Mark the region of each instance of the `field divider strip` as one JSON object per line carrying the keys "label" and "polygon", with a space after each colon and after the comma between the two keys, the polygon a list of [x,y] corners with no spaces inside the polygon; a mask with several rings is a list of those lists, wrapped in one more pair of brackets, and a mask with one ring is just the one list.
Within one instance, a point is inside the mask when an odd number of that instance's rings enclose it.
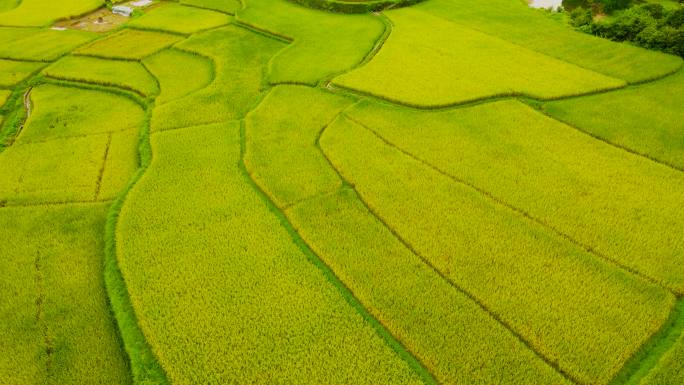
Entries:
{"label": "field divider strip", "polygon": [[531,107],[538,111],[547,117],[563,124],[581,133],[615,148],[627,152],[632,155],[638,156],[650,161],[678,172],[684,172],[684,167],[679,166],[656,158],[648,154],[632,149],[628,147],[601,137],[591,132],[581,128],[569,122],[555,116],[549,113],[544,108],[544,106],[535,106],[531,105]]}
{"label": "field divider strip", "polygon": [[110,307],[116,321],[118,332],[129,361],[134,384],[139,385],[166,385],[170,383],[151,347],[147,341],[137,319],[123,274],[120,269],[116,249],[116,231],[119,215],[129,193],[143,176],[151,163],[153,155],[150,140],[150,126],[151,112],[154,106],[153,101],[145,104],[146,117],[141,129],[139,146],[140,166],[137,171],[121,194],[114,200],[108,212],[105,227],[105,259],[104,268],[105,286]]}
{"label": "field divider strip", "polygon": [[49,378],[52,368],[52,358],[54,350],[54,343],[50,335],[48,323],[45,318],[45,313],[44,304],[46,300],[46,296],[44,284],[44,275],[42,267],[42,260],[40,250],[38,250],[34,259],[35,278],[35,282],[37,293],[35,304],[36,306],[36,314],[35,318],[40,327],[43,339],[45,358],[45,370],[46,378]]}
{"label": "field divider strip", "polygon": [[446,172],[426,161],[399,147],[386,139],[376,131],[355,119],[347,114],[344,116],[354,123],[366,129],[384,143],[416,161],[426,166],[451,180],[456,183],[467,187],[475,191],[485,198],[512,211],[528,220],[533,222],[568,242],[569,242],[595,257],[631,274],[642,280],[655,285],[676,296],[680,294],[657,280],[615,260],[603,254],[592,247],[574,239],[574,238],[542,220],[511,204],[497,197],[491,193],[463,179],[454,176]]}
{"label": "field divider strip", "polygon": [[[581,384],[581,381],[563,369],[555,362],[549,359],[541,353],[523,336],[519,333],[507,322],[486,306],[478,297],[466,290],[448,277],[423,255],[416,250],[410,243],[391,226],[387,222],[364,198],[351,181],[347,180],[334,164],[320,144],[320,141],[327,128],[327,125],[321,132],[316,141],[316,145],[328,163],[343,181],[346,186],[354,191],[365,208],[405,247],[415,255],[436,274],[452,287],[474,303],[484,312],[501,325],[540,359],[570,382],[576,384]],[[347,113],[343,112],[338,115],[347,118]],[[354,120],[349,119],[352,123],[357,124]]]}
{"label": "field divider strip", "polygon": [[623,367],[608,385],[638,385],[645,376],[656,367],[661,358],[674,346],[678,339],[684,332],[684,298],[680,297],[674,305],[667,320],[656,333],[653,334],[649,340],[645,342],[639,350],[627,361]]}
{"label": "field divider strip", "polygon": [[434,376],[418,358],[376,318],[370,312],[355,295],[351,289],[336,275],[332,268],[325,263],[321,257],[317,255],[303,238],[299,234],[290,222],[286,214],[276,205],[271,197],[258,185],[249,172],[244,161],[246,150],[246,124],[244,118],[240,122],[240,153],[239,168],[248,184],[252,187],[269,209],[278,219],[280,223],[290,236],[293,242],[316,268],[321,272],[328,282],[336,288],[348,304],[357,311],[362,318],[368,323],[390,348],[413,369],[426,384],[436,385],[438,383]]}
{"label": "field divider strip", "polygon": [[102,165],[100,169],[96,185],[94,197],[94,201],[97,201],[100,195],[101,191],[101,187],[103,179],[107,164],[108,158],[109,153],[113,138],[112,132],[107,135],[108,136],[104,154],[103,156]]}

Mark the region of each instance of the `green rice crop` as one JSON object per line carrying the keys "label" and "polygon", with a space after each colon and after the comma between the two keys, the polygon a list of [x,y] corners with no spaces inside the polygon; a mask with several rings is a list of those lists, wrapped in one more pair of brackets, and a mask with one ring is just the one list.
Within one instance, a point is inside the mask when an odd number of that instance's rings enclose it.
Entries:
{"label": "green rice crop", "polygon": [[0,109],[4,105],[9,98],[11,94],[11,91],[7,90],[0,90]]}
{"label": "green rice crop", "polygon": [[104,5],[104,0],[63,0],[55,1],[33,0],[21,0],[20,4],[15,8],[5,12],[0,12],[0,25],[25,27],[32,26],[39,27],[48,25],[58,20],[67,19],[85,14],[98,8]]}
{"label": "green rice crop", "polygon": [[609,142],[647,156],[680,169],[684,171],[684,107],[684,70],[674,76],[655,82],[611,93],[566,100],[543,105],[545,112],[584,131]]}
{"label": "green rice crop", "polygon": [[18,204],[44,202],[92,201],[97,194],[97,186],[109,139],[107,135],[90,135],[92,136],[63,139],[55,139],[51,141],[27,144],[14,144],[0,153],[0,178],[3,182],[0,186],[0,200],[6,204]]}
{"label": "green rice crop", "polygon": [[230,23],[232,18],[225,14],[208,10],[174,4],[169,4],[162,7],[156,8],[143,16],[132,21],[129,25],[136,28],[165,31],[187,34],[195,33],[200,31],[218,27]]}
{"label": "green rice crop", "polygon": [[75,51],[78,54],[107,58],[137,60],[142,59],[174,44],[183,39],[179,36],[160,32],[126,29],[108,37],[94,42]]}
{"label": "green rice crop", "polygon": [[[44,65],[40,63],[25,62],[0,59],[0,87],[13,87],[39,70]],[[4,100],[0,97],[0,107],[3,104]],[[7,91],[0,90],[0,94],[7,92]],[[10,95],[6,95],[7,98]]]}
{"label": "green rice crop", "polygon": [[678,231],[684,224],[684,212],[677,209],[684,200],[684,174],[646,159],[606,144],[545,116],[518,102],[506,101],[464,109],[440,112],[421,112],[395,109],[378,105],[365,104],[352,113],[354,117],[400,148],[411,153],[448,174],[475,186],[496,198],[513,206],[602,255],[659,282],[679,294],[684,293],[684,245]]}
{"label": "green rice crop", "polygon": [[[607,384],[618,370],[667,319],[675,297],[661,288],[597,258],[502,205],[495,204],[478,192],[453,180],[387,144],[362,126],[343,118],[338,120],[322,135],[321,144],[333,163],[371,208],[414,249],[454,284],[470,294],[518,333],[537,351],[579,383],[590,384]],[[455,162],[458,151],[437,153]],[[506,177],[500,171],[493,180]]]}
{"label": "green rice crop", "polygon": [[[465,296],[438,275],[400,242],[376,219],[365,208],[353,192],[346,188],[340,191],[341,181],[315,145],[319,133],[340,111],[352,102],[348,99],[308,87],[296,86],[277,86],[246,119],[245,164],[253,179],[280,207],[289,206],[286,213],[295,228],[368,309],[424,363],[441,384],[490,384],[503,378],[512,383],[565,383],[564,379],[537,357],[510,333]],[[475,328],[463,329],[455,325],[479,325]]]}
{"label": "green rice crop", "polygon": [[[680,58],[626,44],[615,43],[610,41],[574,31],[565,24],[546,16],[538,11],[529,9],[523,2],[504,0],[491,0],[474,3],[470,0],[429,0],[413,6],[417,10],[426,11],[436,16],[453,22],[508,41],[521,46],[605,75],[625,80],[631,83],[649,80],[674,72],[683,64]],[[531,73],[537,72],[540,67],[528,67]]]}
{"label": "green rice crop", "polygon": [[101,272],[102,260],[104,217],[108,206],[99,204],[21,208],[0,208],[0,242],[2,246],[0,293],[3,299],[0,303],[0,343],[3,353],[0,357],[0,376],[3,384],[13,385],[38,384],[130,384],[127,364],[117,340],[117,334],[108,306]]}
{"label": "green rice crop", "polygon": [[77,56],[67,56],[45,69],[43,73],[48,76],[57,79],[95,84],[106,86],[112,86],[136,92],[145,96],[153,96],[159,93],[159,88],[153,76],[138,62],[107,60],[93,57]]}
{"label": "green rice crop", "polygon": [[238,10],[242,8],[242,3],[238,0],[180,0],[180,3],[183,4],[203,8],[210,9],[222,12],[233,14]]}
{"label": "green rice crop", "polygon": [[[86,43],[99,36],[94,33],[76,30],[66,30],[62,31],[49,29],[43,29],[39,30],[23,28],[20,35],[9,29],[9,36],[13,38],[8,41],[0,44],[0,57],[17,60],[40,61],[53,61],[58,59],[65,54]],[[2,29],[0,35],[8,30]]]}
{"label": "green rice crop", "polygon": [[442,384],[566,384],[570,383],[535,355],[511,333],[462,293],[453,287],[394,237],[391,232],[366,209],[353,191],[346,188],[336,193],[313,198],[288,209],[287,214],[298,232],[354,292],[367,308],[420,359]]}
{"label": "green rice crop", "polygon": [[[214,78],[210,85],[185,97],[170,102],[155,108],[152,120],[152,130],[156,131],[219,122],[239,118],[245,115],[261,94],[264,67],[271,57],[283,47],[283,43],[270,39],[237,26],[232,25],[227,27],[195,35],[176,46],[186,51],[211,58],[215,67]],[[183,77],[178,81],[191,81],[193,77]]]}
{"label": "green rice crop", "polygon": [[549,99],[621,87],[625,85],[624,81],[604,76],[538,53],[411,8],[403,8],[387,13],[395,26],[388,40],[376,56],[365,66],[336,78],[333,83],[341,86],[413,106],[433,107],[460,103],[497,96],[522,94],[539,99]]}
{"label": "green rice crop", "polygon": [[334,191],[341,187],[341,181],[335,172],[327,166],[326,160],[314,145],[319,132],[340,112],[354,100],[321,91],[322,90],[301,86],[278,86],[263,100],[259,107],[250,114],[246,121],[246,146],[245,163],[255,181],[272,196],[277,205],[282,207],[317,194]]}
{"label": "green rice crop", "polygon": [[371,51],[384,32],[385,26],[379,17],[368,15],[343,15],[310,9],[284,0],[247,0],[245,9],[237,13],[240,20],[258,27],[293,39],[293,43],[273,58],[269,67],[268,80],[272,83],[303,83],[313,85],[337,74],[351,69],[362,61]]}
{"label": "green rice crop", "polygon": [[154,76],[159,82],[161,91],[155,100],[156,105],[163,104],[175,99],[185,96],[203,88],[210,84],[214,76],[213,63],[208,59],[198,55],[189,53],[175,49],[167,49],[148,57],[143,60],[144,65]]}
{"label": "green rice crop", "polygon": [[144,112],[138,104],[127,98],[114,94],[93,90],[45,84],[34,88],[31,92],[30,97],[34,107],[31,115],[26,122],[26,126],[18,136],[17,141],[21,143],[47,140],[56,138],[80,136],[130,130],[138,128],[144,119]]}
{"label": "green rice crop", "polygon": [[119,216],[116,237],[119,263],[142,329],[172,383],[206,383],[419,384],[420,379],[347,301],[336,287],[310,262],[256,192],[246,181],[246,176],[238,166],[241,150],[238,122],[154,133],[151,138],[154,157],[142,178],[129,193]]}
{"label": "green rice crop", "polygon": [[107,157],[102,168],[102,177],[99,188],[97,200],[110,200],[116,198],[122,191],[136,172],[139,166],[138,145],[140,138],[138,134],[138,130],[130,130],[111,134],[110,144],[107,153]]}

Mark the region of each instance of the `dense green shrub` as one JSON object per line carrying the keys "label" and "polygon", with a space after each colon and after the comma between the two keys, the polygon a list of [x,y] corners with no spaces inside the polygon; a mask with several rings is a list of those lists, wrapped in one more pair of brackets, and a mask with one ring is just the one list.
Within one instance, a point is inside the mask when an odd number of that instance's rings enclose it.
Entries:
{"label": "dense green shrub", "polygon": [[591,11],[581,8],[577,8],[570,13],[571,24],[579,30],[616,41],[627,41],[632,42],[640,46],[682,56],[684,56],[684,7],[669,11],[659,4],[646,4],[630,8],[606,21],[594,21]]}

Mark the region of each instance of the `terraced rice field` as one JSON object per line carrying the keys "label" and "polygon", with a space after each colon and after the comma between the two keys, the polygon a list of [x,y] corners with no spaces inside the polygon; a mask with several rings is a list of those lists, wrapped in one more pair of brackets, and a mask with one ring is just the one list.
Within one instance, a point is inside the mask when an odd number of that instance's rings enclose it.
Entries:
{"label": "terraced rice field", "polygon": [[104,32],[90,32],[69,21],[114,4],[94,0],[0,1],[0,274],[0,384],[439,384],[684,385],[684,67],[680,58],[578,33],[555,18],[515,0],[159,0]]}

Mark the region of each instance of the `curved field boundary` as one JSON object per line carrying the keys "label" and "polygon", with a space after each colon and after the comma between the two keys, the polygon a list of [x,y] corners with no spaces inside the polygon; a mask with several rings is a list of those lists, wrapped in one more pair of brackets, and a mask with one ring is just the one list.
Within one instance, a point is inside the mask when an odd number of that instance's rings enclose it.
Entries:
{"label": "curved field boundary", "polygon": [[673,307],[670,317],[658,332],[654,334],[650,340],[646,342],[642,348],[626,363],[616,377],[610,383],[610,385],[638,385],[650,371],[656,368],[661,358],[674,346],[678,339],[684,332],[684,298],[679,298],[677,303]]}
{"label": "curved field boundary", "polygon": [[290,235],[294,244],[298,247],[311,263],[318,268],[328,281],[338,289],[340,293],[349,305],[354,308],[396,354],[408,364],[411,369],[415,371],[425,384],[432,385],[437,385],[437,381],[432,373],[396,338],[364,307],[349,287],[344,284],[335,273],[311,248],[296,231],[285,214],[280,210],[272,199],[253,179],[245,164],[246,142],[245,121],[244,119],[240,121],[240,160],[238,166],[248,184],[253,188],[268,207],[272,214],[276,216],[283,227]]}
{"label": "curved field boundary", "polygon": [[419,3],[424,0],[350,0],[346,1],[342,0],[289,0],[295,3],[311,8],[327,11],[341,13],[362,13],[377,12],[388,9],[393,8],[408,6]]}
{"label": "curved field boundary", "polygon": [[131,367],[134,384],[163,385],[169,384],[168,378],[155,357],[138,324],[125,281],[119,267],[116,252],[116,228],[119,214],[129,192],[143,175],[151,162],[152,154],[149,133],[152,105],[145,105],[146,111],[146,118],[142,128],[139,151],[141,166],[121,195],[114,201],[107,215],[105,234],[105,285],[111,306]]}

